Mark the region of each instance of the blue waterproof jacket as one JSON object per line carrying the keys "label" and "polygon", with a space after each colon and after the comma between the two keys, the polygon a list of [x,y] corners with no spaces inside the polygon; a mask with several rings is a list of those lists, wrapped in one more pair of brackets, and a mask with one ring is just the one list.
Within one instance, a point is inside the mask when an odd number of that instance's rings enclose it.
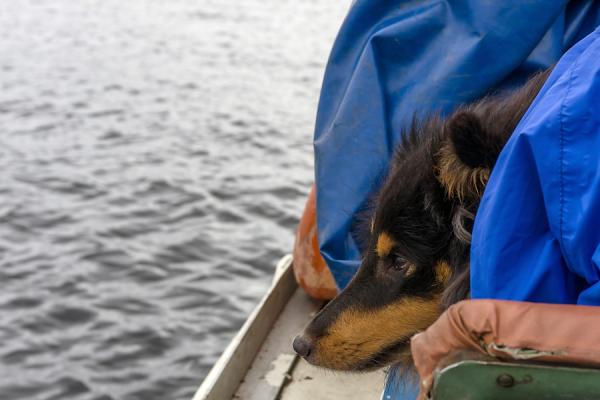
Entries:
{"label": "blue waterproof jacket", "polygon": [[543,302],[600,305],[600,27],[571,49],[560,61],[503,150],[490,178],[476,216],[471,251],[471,293],[473,298],[494,298]]}
{"label": "blue waterproof jacket", "polygon": [[[360,257],[359,242],[354,232],[355,217],[365,206],[382,181],[402,129],[409,124],[415,114],[422,116],[434,111],[451,112],[457,105],[475,100],[491,90],[520,85],[534,72],[547,68],[561,60],[501,155],[488,183],[475,223],[471,255],[472,297],[588,304],[600,304],[600,129],[600,42],[598,31],[591,33],[600,23],[600,1],[541,0],[484,2],[477,0],[446,1],[355,0],[333,46],[323,83],[315,131],[315,157],[318,235],[321,252],[332,272],[339,288],[345,287],[357,269]],[[388,382],[383,399],[413,399],[417,388],[405,384],[399,392],[396,383]]]}

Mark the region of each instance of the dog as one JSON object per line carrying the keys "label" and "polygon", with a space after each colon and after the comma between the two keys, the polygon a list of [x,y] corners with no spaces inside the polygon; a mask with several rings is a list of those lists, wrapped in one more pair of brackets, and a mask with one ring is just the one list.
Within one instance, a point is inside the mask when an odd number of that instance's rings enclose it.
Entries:
{"label": "dog", "polygon": [[321,310],[293,342],[293,349],[311,364],[331,369],[350,371],[365,371],[392,365],[411,364],[409,343],[411,336],[431,325],[446,308],[469,296],[469,261],[470,241],[474,218],[488,178],[504,145],[544,84],[551,70],[547,70],[536,75],[516,91],[488,96],[472,104],[460,107],[446,118],[435,115],[420,122],[413,120],[412,126],[402,136],[387,177],[375,198],[368,238],[360,267],[347,288]]}

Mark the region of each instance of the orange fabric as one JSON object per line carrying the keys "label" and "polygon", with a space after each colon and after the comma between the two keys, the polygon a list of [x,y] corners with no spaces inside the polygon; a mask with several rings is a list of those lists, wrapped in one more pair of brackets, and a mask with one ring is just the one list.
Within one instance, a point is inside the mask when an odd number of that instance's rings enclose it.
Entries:
{"label": "orange fabric", "polygon": [[297,232],[293,254],[293,268],[296,280],[301,287],[312,297],[318,299],[327,300],[331,299],[337,295],[337,288],[332,275],[320,253],[317,237],[316,216],[316,205],[315,186],[313,185],[309,194],[305,209],[299,224]]}
{"label": "orange fabric", "polygon": [[[425,331],[414,336],[411,340],[412,356],[421,379],[419,399],[425,399],[433,384],[432,377],[434,370],[441,360],[458,350],[468,349],[503,359],[531,359],[549,362],[571,363],[589,366],[600,367],[600,307],[565,305],[489,300],[468,300],[453,305],[431,326]],[[518,351],[525,348],[540,351],[531,358],[530,352],[523,353]]]}

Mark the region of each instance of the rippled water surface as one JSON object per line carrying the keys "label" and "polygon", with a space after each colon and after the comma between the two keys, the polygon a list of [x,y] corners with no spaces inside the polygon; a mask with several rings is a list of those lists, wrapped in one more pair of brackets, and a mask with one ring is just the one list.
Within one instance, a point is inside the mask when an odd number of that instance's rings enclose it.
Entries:
{"label": "rippled water surface", "polygon": [[322,0],[168,0],[13,0],[0,2],[0,399],[188,399],[268,285],[276,260],[291,249],[293,233],[312,179],[312,130],[319,87],[327,54],[349,2]]}

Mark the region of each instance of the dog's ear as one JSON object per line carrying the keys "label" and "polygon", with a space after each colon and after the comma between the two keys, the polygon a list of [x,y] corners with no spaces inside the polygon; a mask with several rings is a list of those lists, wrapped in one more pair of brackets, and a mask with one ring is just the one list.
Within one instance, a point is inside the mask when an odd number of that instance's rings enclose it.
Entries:
{"label": "dog's ear", "polygon": [[445,141],[437,156],[437,175],[449,196],[462,200],[480,197],[486,184],[491,170],[502,148],[502,141],[491,133],[487,132],[481,119],[473,110],[459,110],[450,117],[445,127]]}

